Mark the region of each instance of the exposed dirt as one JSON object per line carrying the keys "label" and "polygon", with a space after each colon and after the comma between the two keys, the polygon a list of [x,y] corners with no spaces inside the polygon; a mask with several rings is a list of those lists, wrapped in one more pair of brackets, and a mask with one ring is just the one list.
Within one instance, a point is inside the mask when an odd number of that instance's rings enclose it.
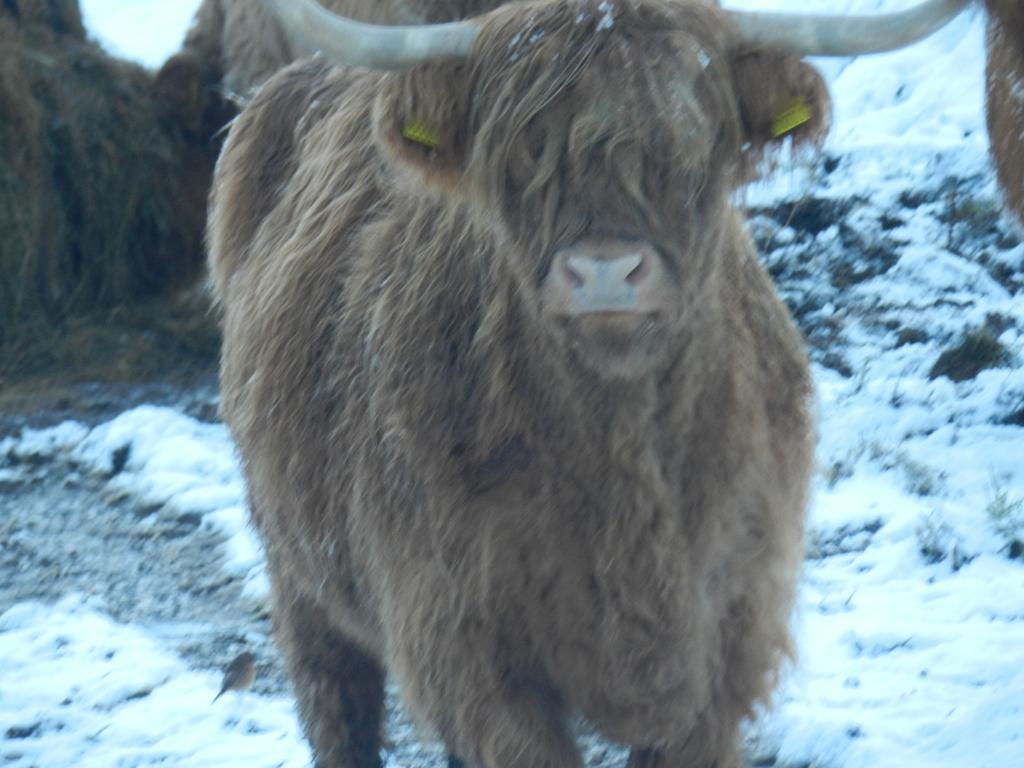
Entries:
{"label": "exposed dirt", "polygon": [[[71,592],[101,596],[108,614],[120,621],[144,626],[180,652],[197,669],[219,668],[245,647],[255,652],[261,666],[255,689],[275,693],[286,689],[285,679],[270,639],[270,620],[265,606],[242,597],[240,580],[222,569],[222,535],[194,514],[148,505],[110,490],[106,478],[84,472],[66,461],[46,459],[22,460],[0,456],[0,613],[22,600],[54,601]],[[43,426],[70,418],[93,424],[141,402],[164,402],[201,416],[215,412],[213,382],[184,393],[168,385],[79,385],[57,403],[31,412],[5,412],[0,423],[5,433],[24,425]]]}

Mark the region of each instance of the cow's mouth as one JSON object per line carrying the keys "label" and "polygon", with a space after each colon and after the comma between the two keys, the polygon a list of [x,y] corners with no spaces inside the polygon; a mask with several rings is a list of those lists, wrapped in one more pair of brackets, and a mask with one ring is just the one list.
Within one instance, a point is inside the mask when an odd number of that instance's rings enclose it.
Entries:
{"label": "cow's mouth", "polygon": [[623,342],[632,339],[640,340],[654,333],[660,323],[661,313],[656,312],[644,313],[621,311],[601,311],[563,317],[559,319],[563,329],[570,337],[578,339],[582,343],[591,343],[600,345],[606,342],[617,344],[619,340]]}
{"label": "cow's mouth", "polygon": [[614,311],[604,311],[561,317],[557,320],[560,330],[573,358],[587,369],[603,378],[618,379],[632,379],[642,377],[663,358],[666,350],[668,331],[661,314],[656,312],[645,313]]}

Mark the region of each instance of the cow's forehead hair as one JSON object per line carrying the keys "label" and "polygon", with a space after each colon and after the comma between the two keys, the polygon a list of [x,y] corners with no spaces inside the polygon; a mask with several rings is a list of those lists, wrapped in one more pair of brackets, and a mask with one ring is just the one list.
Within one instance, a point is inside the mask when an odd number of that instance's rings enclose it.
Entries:
{"label": "cow's forehead hair", "polygon": [[[741,130],[730,82],[728,28],[719,10],[710,3],[678,0],[578,0],[574,2],[515,4],[490,17],[471,67],[473,74],[469,129],[473,142],[471,174],[485,186],[484,193],[491,200],[505,201],[509,216],[532,222],[564,221],[566,209],[579,208],[578,217],[607,216],[637,220],[622,227],[642,230],[665,209],[689,205],[707,187],[706,176],[721,177],[728,186],[739,152]],[[627,195],[630,211],[623,211],[623,195]]]}
{"label": "cow's forehead hair", "polygon": [[[618,117],[623,124],[655,120],[691,120],[696,112],[726,106],[709,97],[716,88],[727,87],[730,75],[726,61],[730,30],[721,12],[706,0],[576,0],[572,2],[514,4],[494,15],[484,28],[472,66],[475,73],[472,98],[477,120],[504,119],[516,127],[560,100],[574,97],[576,108],[603,111],[609,120]],[[647,110],[639,115],[630,111],[641,106]]]}

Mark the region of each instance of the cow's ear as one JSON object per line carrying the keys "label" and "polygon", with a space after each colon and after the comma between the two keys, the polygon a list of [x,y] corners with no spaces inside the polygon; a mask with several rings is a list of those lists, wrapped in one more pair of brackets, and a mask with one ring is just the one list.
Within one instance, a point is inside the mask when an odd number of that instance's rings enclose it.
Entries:
{"label": "cow's ear", "polygon": [[466,131],[467,67],[462,63],[443,63],[421,67],[409,72],[388,76],[376,101],[374,113],[375,138],[396,164],[410,169],[419,174],[426,183],[452,186],[458,182],[465,168],[469,142]]}
{"label": "cow's ear", "polygon": [[812,66],[795,55],[773,49],[757,49],[735,50],[732,60],[733,81],[748,153],[756,163],[766,149],[790,140],[795,146],[819,144],[823,139],[830,125],[831,103],[827,88],[821,74]]}

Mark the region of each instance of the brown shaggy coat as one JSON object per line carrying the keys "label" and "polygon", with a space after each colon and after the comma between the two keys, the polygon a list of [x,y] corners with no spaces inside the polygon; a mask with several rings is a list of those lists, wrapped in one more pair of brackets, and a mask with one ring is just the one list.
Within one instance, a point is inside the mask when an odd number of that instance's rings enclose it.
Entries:
{"label": "brown shaggy coat", "polygon": [[992,153],[1000,183],[1011,208],[1024,221],[1024,5],[1018,0],[986,0],[989,12],[987,43],[987,121]]}
{"label": "brown shaggy coat", "polygon": [[[767,50],[741,50],[717,4],[698,0],[616,0],[612,13],[596,0],[565,0],[507,6],[488,16],[471,59],[390,75],[343,70],[316,60],[289,68],[266,84],[233,127],[216,176],[210,229],[211,271],[224,310],[223,413],[242,453],[254,521],[266,544],[277,628],[318,766],[377,766],[384,669],[395,676],[414,715],[469,765],[491,768],[566,768],[582,764],[568,724],[575,714],[632,750],[631,768],[738,766],[738,725],[769,697],[791,645],[788,623],[799,565],[812,443],[809,372],[799,335],[760,264],[730,197],[772,138],[771,123],[799,98],[815,117],[790,134],[797,143],[821,136],[829,103],[818,73],[794,57]],[[594,230],[655,242],[664,260],[676,318],[645,372],[615,378],[581,359],[574,340],[544,319],[537,296],[555,250]],[[411,120],[432,127],[440,143],[433,150],[401,136]]]}

